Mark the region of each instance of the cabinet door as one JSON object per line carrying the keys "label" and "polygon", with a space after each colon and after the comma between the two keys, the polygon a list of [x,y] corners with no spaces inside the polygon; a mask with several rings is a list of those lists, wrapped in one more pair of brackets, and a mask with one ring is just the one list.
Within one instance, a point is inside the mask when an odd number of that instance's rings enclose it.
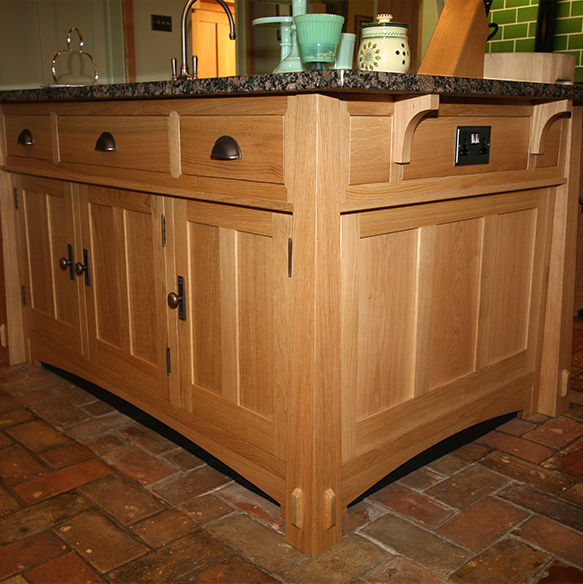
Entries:
{"label": "cabinet door", "polygon": [[103,367],[102,373],[134,382],[124,387],[129,391],[138,391],[145,399],[144,389],[168,400],[169,388],[166,363],[166,349],[167,345],[165,267],[162,231],[163,198],[155,195],[94,186],[80,187],[81,212],[83,223],[83,247],[87,268],[84,280],[86,295],[90,360]]}
{"label": "cabinet door", "polygon": [[196,201],[178,201],[174,202],[176,264],[177,276],[184,279],[182,315],[175,313],[180,349],[180,406],[249,443],[284,459],[285,406],[288,381],[287,348],[290,309],[289,240],[291,233],[291,216],[264,210],[248,209]]}
{"label": "cabinet door", "polygon": [[24,176],[19,179],[19,192],[22,247],[26,257],[24,294],[28,335],[38,340],[48,339],[81,354],[82,344],[79,283],[74,271],[76,237],[71,187],[70,183],[42,178]]}

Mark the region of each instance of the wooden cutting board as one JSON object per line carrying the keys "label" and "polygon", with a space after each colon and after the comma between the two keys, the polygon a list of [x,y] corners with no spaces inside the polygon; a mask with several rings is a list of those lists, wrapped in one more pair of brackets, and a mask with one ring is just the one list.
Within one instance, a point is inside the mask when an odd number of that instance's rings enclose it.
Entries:
{"label": "wooden cutting board", "polygon": [[485,55],[484,66],[484,78],[493,79],[548,83],[574,84],[576,60],[575,55],[560,53],[495,53]]}
{"label": "wooden cutting board", "polygon": [[489,32],[489,27],[484,0],[447,0],[418,71],[419,74],[434,75],[443,75],[478,78],[483,78],[485,46]]}

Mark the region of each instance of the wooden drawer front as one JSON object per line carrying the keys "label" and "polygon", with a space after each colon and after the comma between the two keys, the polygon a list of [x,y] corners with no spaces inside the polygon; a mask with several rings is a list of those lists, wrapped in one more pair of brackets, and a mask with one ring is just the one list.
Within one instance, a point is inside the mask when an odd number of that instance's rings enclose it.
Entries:
{"label": "wooden drawer front", "polygon": [[[249,180],[283,184],[283,160],[284,156],[283,137],[283,116],[183,116],[180,122],[182,174]],[[217,139],[223,136],[229,136],[235,139],[241,149],[241,158],[233,160],[211,160],[211,153]]]}
{"label": "wooden drawer front", "polygon": [[[442,117],[422,120],[415,132],[413,139],[410,164],[404,166],[404,179],[415,179],[516,170],[522,170],[527,168],[529,151],[530,117]],[[455,166],[456,128],[460,126],[491,126],[490,157],[489,164],[462,166]]]}
{"label": "wooden drawer front", "polygon": [[[58,131],[61,162],[90,164],[111,167],[166,172],[170,171],[169,127],[168,118],[164,116],[63,116],[58,118]],[[116,143],[116,151],[100,151],[95,149],[97,141],[104,132],[112,134]]]}
{"label": "wooden drawer front", "polygon": [[[50,116],[46,115],[39,116],[31,115],[27,116],[13,115],[8,115],[4,117],[5,122],[5,126],[8,155],[39,159],[52,160],[52,150],[51,125]],[[20,135],[24,130],[28,130],[33,139],[33,143],[28,145],[19,144],[18,141]]]}

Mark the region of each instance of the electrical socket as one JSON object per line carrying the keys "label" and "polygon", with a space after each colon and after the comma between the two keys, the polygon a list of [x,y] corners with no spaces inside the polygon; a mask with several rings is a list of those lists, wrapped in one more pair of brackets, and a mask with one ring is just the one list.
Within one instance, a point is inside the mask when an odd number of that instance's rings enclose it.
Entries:
{"label": "electrical socket", "polygon": [[468,165],[489,164],[490,151],[491,126],[457,126],[456,135],[455,166]]}
{"label": "electrical socket", "polygon": [[161,31],[172,32],[172,16],[164,16],[151,14],[151,30],[156,31]]}

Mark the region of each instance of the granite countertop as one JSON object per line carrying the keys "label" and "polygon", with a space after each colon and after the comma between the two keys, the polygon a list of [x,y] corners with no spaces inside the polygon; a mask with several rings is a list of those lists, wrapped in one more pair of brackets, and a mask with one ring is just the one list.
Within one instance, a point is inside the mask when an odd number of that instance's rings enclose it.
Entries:
{"label": "granite countertop", "polygon": [[190,80],[149,82],[108,85],[65,87],[45,87],[36,89],[0,91],[0,102],[96,100],[225,95],[255,95],[279,93],[325,92],[384,92],[388,93],[457,95],[462,96],[525,97],[539,99],[568,99],[583,100],[583,86],[550,84],[482,79],[391,73],[366,72],[354,70],[331,70],[320,72],[269,74]]}

